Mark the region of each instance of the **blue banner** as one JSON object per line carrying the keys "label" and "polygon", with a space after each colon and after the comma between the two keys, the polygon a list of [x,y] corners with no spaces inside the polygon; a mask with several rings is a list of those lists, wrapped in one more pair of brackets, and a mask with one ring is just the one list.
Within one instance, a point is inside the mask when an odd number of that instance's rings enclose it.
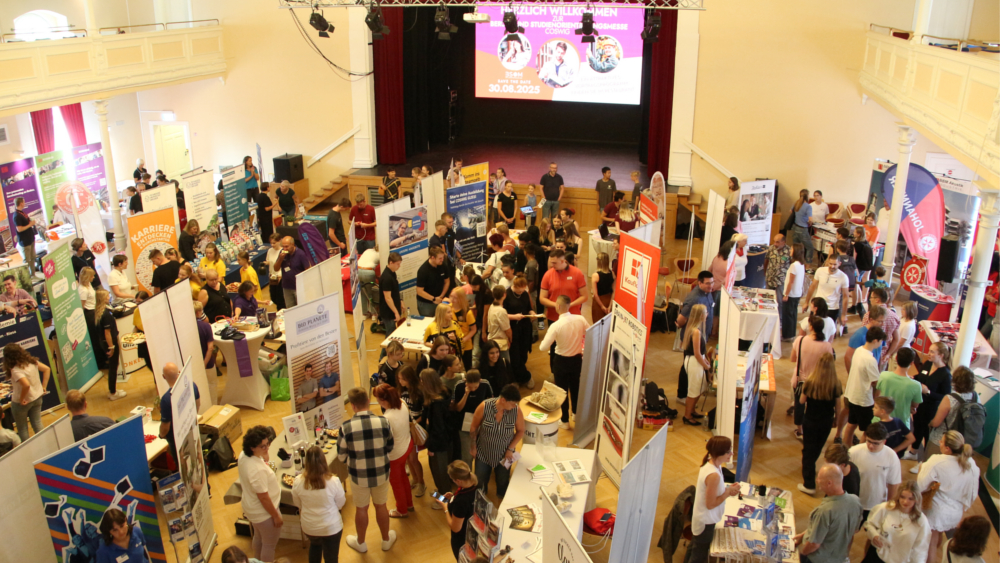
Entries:
{"label": "blue banner", "polygon": [[[41,322],[37,310],[29,313],[16,316],[4,313],[0,315],[0,359],[2,359],[2,348],[8,344],[14,343],[18,344],[34,357],[51,369],[53,364],[47,344],[44,339]],[[42,399],[42,411],[48,410],[62,404],[59,389],[56,380],[56,371],[53,369]]]}
{"label": "blue banner", "polygon": [[486,211],[487,187],[487,182],[483,181],[459,186],[448,189],[446,193],[447,201],[447,211],[455,217],[456,240],[462,249],[462,258],[469,262],[483,262],[488,224]]}
{"label": "blue banner", "polygon": [[736,482],[749,482],[749,473],[752,463],[753,451],[759,398],[760,376],[762,357],[762,342],[759,338],[752,346],[745,359],[745,371],[743,375],[744,382],[738,440],[736,471]]}

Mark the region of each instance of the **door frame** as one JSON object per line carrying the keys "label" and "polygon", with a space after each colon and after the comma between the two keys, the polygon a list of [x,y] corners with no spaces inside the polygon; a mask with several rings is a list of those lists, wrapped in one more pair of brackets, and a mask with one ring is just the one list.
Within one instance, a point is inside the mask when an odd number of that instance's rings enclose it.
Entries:
{"label": "door frame", "polygon": [[[155,132],[155,126],[160,125],[176,125],[184,127],[185,142],[188,152],[190,161],[192,168],[194,160],[193,157],[189,122],[185,121],[149,121],[150,138],[151,142],[153,166],[152,167],[154,171],[161,168],[158,162],[157,151],[157,142]],[[151,179],[155,182],[155,178]]]}

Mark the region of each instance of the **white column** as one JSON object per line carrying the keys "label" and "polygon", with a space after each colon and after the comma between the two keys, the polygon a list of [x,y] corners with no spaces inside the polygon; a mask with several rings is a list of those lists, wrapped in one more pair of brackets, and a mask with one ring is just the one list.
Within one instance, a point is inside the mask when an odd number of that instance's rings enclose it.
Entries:
{"label": "white column", "polygon": [[[354,135],[354,148],[355,154],[352,166],[356,168],[371,168],[377,164],[375,124],[374,75],[370,74],[368,76],[352,78],[351,89],[353,124],[360,127],[360,131]],[[371,72],[373,67],[372,35],[364,21],[367,11],[363,6],[348,8],[350,68],[357,72]],[[392,30],[393,33],[401,33],[403,30]]]}
{"label": "white column", "polygon": [[679,10],[678,15],[675,63],[674,94],[672,108],[671,139],[671,151],[667,179],[668,184],[679,186],[690,186],[692,182],[691,172],[692,160],[692,151],[685,142],[693,142],[699,46],[699,24],[700,12],[695,10]]}
{"label": "white column", "polygon": [[111,147],[110,134],[107,118],[107,99],[95,100],[95,112],[98,117],[104,163],[111,210],[115,246],[115,250],[119,252],[126,248],[127,242],[122,225],[122,220],[120,208]]}
{"label": "white column", "polygon": [[891,280],[900,231],[903,203],[912,151],[915,141],[913,134],[909,126],[898,124],[898,139],[899,153],[890,212],[890,221],[887,235],[885,252],[882,263],[888,272]]}
{"label": "white column", "polygon": [[97,0],[85,0],[84,4],[85,10],[85,24],[88,37],[94,38],[99,36],[99,28],[95,17],[94,2]]}
{"label": "white column", "polygon": [[990,265],[1000,223],[1000,192],[980,185],[983,201],[980,207],[979,230],[972,265],[967,283],[968,289],[954,356],[953,366],[969,366],[980,321],[981,305],[984,301]]}
{"label": "white column", "polygon": [[930,21],[932,10],[933,0],[918,0],[915,9],[913,24],[913,34],[910,40],[914,44],[922,44],[922,36],[926,35],[930,26]]}

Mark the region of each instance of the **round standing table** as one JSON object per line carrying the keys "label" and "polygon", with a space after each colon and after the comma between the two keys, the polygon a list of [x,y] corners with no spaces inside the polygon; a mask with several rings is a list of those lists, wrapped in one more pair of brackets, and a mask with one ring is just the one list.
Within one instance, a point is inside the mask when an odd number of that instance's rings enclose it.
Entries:
{"label": "round standing table", "polygon": [[538,423],[525,418],[525,433],[523,439],[524,443],[529,444],[535,444],[541,436],[551,436],[557,434],[558,430],[558,425],[561,415],[561,409],[550,412],[545,411],[533,405],[529,404],[529,397],[524,397],[519,404],[521,409],[525,416],[533,412],[540,412],[547,415],[546,419],[542,422]]}
{"label": "round standing table", "polygon": [[[260,372],[257,359],[259,351],[265,336],[269,332],[269,328],[262,328],[255,331],[244,333],[249,355],[249,369],[245,366],[241,369],[238,362],[236,347],[236,341],[216,338],[214,342],[222,352],[228,366],[226,388],[221,403],[248,407],[258,410],[263,410],[266,398],[270,393],[269,385]],[[213,332],[218,332],[223,325],[218,323],[213,325]]]}

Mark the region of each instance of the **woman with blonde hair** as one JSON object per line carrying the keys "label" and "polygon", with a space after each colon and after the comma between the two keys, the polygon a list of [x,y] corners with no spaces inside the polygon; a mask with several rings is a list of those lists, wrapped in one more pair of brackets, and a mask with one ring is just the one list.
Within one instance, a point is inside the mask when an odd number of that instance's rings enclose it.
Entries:
{"label": "woman with blonde hair", "polygon": [[917,479],[918,488],[925,494],[932,494],[932,501],[926,515],[931,531],[931,535],[927,562],[932,563],[937,562],[943,535],[958,526],[965,511],[969,510],[977,497],[980,474],[978,466],[972,462],[973,448],[966,443],[962,434],[951,429],[942,435],[939,442],[940,454],[930,456],[923,464]]}
{"label": "woman with blonde hair", "polygon": [[300,508],[300,523],[302,531],[310,540],[310,545],[308,559],[309,563],[338,563],[340,542],[343,530],[343,523],[340,511],[346,502],[345,491],[339,477],[332,474],[322,448],[312,445],[306,452],[302,474],[295,478],[292,488],[293,504]]}
{"label": "woman with blonde hair", "polygon": [[197,243],[197,238],[200,233],[200,226],[197,220],[193,219],[189,219],[185,225],[178,239],[178,249],[181,256],[186,262],[193,262],[196,258],[195,246]]}
{"label": "woman with blonde hair", "polygon": [[611,269],[609,254],[601,251],[597,256],[596,262],[598,270],[591,275],[591,289],[593,297],[592,302],[592,322],[596,322],[609,313],[614,291],[615,276]]}
{"label": "woman with blonde hair", "polygon": [[707,345],[707,335],[704,327],[707,316],[707,308],[701,304],[692,306],[691,313],[685,326],[682,348],[684,352],[683,368],[687,372],[688,382],[688,390],[686,400],[686,408],[683,422],[688,425],[697,426],[702,425],[698,418],[704,418],[703,414],[695,412],[695,406],[698,398],[703,392],[710,377],[712,350]]}
{"label": "woman with blonde hair", "polygon": [[193,300],[197,300],[204,285],[204,281],[195,269],[189,264],[184,264],[179,268],[178,281],[188,280],[190,286]]}
{"label": "woman with blonde hair", "polygon": [[748,259],[746,248],[748,241],[747,235],[740,233],[733,235],[731,240],[735,243],[735,251],[734,264],[736,272],[734,287],[742,287],[746,278],[746,270]]}
{"label": "woman with blonde hair", "polygon": [[454,494],[450,492],[445,493],[443,499],[436,499],[443,509],[448,527],[451,532],[451,545],[454,556],[459,560],[459,552],[466,541],[466,533],[468,520],[473,516],[478,481],[476,475],[472,473],[468,464],[460,460],[456,460],[448,465],[447,474],[457,488]]}
{"label": "woman with blonde hair", "polygon": [[215,243],[208,243],[205,248],[204,256],[199,263],[199,268],[200,272],[206,272],[212,268],[217,271],[221,280],[225,280],[226,270],[226,264],[221,258],[218,248]]}
{"label": "woman with blonde hair", "polygon": [[96,274],[92,268],[88,267],[83,267],[80,272],[78,283],[78,289],[88,330],[92,343],[97,343],[95,311],[96,303],[96,294],[95,289],[92,284]]}
{"label": "woman with blonde hair", "polygon": [[920,563],[924,561],[931,534],[926,516],[921,511],[922,497],[916,482],[906,480],[897,487],[894,498],[873,507],[864,525],[864,529],[871,543],[861,563]]}
{"label": "woman with blonde hair", "polygon": [[638,222],[638,213],[631,203],[623,202],[619,210],[617,219],[615,223],[620,233],[623,232],[629,232],[635,228]]}
{"label": "woman with blonde hair", "polygon": [[454,348],[454,352],[461,350],[463,340],[465,336],[465,332],[461,328],[458,323],[453,321],[452,306],[448,304],[442,303],[437,305],[435,310],[434,321],[429,324],[425,329],[424,334],[424,341],[427,345],[438,336],[444,336]]}
{"label": "woman with blonde hair", "polygon": [[108,400],[115,401],[126,396],[126,391],[117,388],[118,370],[119,363],[118,330],[117,323],[108,307],[110,293],[102,288],[96,291],[95,304],[95,320],[99,341],[93,345],[98,351],[95,355],[98,360],[98,368],[107,368],[108,386],[109,391]]}
{"label": "woman with blonde hair", "polygon": [[477,331],[475,314],[470,308],[465,287],[457,287],[451,291],[449,304],[451,308],[452,319],[464,335],[461,339],[461,346],[460,350],[464,366],[468,369],[472,368],[474,340]]}
{"label": "woman with blonde hair", "polygon": [[800,401],[803,409],[801,438],[803,443],[802,456],[802,470],[803,482],[797,486],[799,490],[808,494],[814,494],[816,487],[816,462],[823,450],[829,437],[832,425],[840,411],[840,396],[844,393],[836,372],[836,362],[831,350],[821,354],[816,362],[808,378],[801,386]]}

